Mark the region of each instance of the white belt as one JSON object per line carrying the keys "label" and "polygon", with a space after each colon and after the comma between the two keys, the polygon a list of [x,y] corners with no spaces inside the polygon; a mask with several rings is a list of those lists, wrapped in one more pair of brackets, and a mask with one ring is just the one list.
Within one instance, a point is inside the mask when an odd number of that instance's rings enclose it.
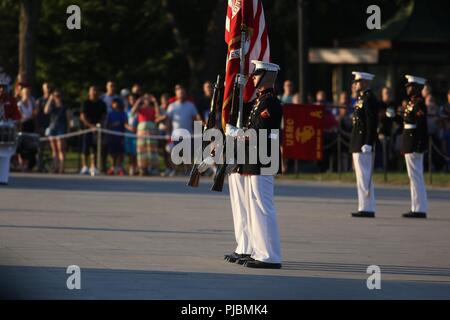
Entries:
{"label": "white belt", "polygon": [[404,124],[404,129],[408,130],[409,129],[416,129],[417,127],[417,125],[413,124]]}
{"label": "white belt", "polygon": [[278,135],[277,134],[271,133],[269,138],[272,140],[277,140],[278,139]]}

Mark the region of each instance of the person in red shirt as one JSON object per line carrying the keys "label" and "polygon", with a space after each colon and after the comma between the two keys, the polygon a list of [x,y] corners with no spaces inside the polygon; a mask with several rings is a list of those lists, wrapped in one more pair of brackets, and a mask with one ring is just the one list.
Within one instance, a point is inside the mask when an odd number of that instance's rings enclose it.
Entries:
{"label": "person in red shirt", "polygon": [[17,121],[21,119],[21,115],[19,110],[17,106],[17,103],[14,97],[10,96],[7,91],[8,85],[5,80],[1,79],[1,73],[0,76],[0,121],[6,121],[8,120]]}
{"label": "person in red shirt", "polygon": [[131,115],[136,115],[138,124],[137,129],[137,159],[140,176],[153,175],[159,175],[159,165],[158,144],[158,140],[149,138],[150,136],[158,135],[157,120],[160,117],[156,99],[154,96],[146,94],[137,100],[131,111]]}
{"label": "person in red shirt", "polygon": [[[7,90],[9,85],[11,81],[10,77],[3,73],[0,68],[0,129],[1,131],[3,126],[5,129],[12,126],[12,122],[20,120],[21,116],[17,106],[17,103],[13,97],[9,95]],[[0,185],[8,185],[10,166],[10,161],[15,152],[15,144],[0,144]],[[0,141],[1,142],[10,142],[8,141]]]}

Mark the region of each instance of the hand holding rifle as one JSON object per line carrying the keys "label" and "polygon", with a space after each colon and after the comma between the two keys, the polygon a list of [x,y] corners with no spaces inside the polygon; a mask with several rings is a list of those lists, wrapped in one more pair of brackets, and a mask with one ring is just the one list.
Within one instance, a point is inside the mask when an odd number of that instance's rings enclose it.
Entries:
{"label": "hand holding rifle", "polygon": [[[207,122],[204,128],[203,133],[207,130],[215,127],[216,121],[216,111],[219,104],[220,98],[220,91],[222,87],[222,81],[220,75],[218,75],[216,85],[215,83],[213,96],[211,101],[211,105],[210,114]],[[214,166],[214,160],[212,156],[209,156],[200,163],[198,164],[194,164],[191,171],[188,186],[194,187],[198,187],[201,174],[207,171],[209,167]],[[207,147],[207,142],[203,142],[202,147],[201,154],[203,154],[203,150]]]}

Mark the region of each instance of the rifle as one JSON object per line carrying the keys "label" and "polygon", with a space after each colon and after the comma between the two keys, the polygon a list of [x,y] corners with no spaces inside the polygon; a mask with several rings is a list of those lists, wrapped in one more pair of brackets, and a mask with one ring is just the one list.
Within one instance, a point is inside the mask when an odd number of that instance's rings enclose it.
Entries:
{"label": "rifle", "polygon": [[[218,166],[216,173],[214,177],[213,184],[211,191],[222,192],[224,184],[226,174],[231,172],[235,169],[236,165],[227,164],[225,159],[226,151],[227,146],[226,145],[227,138],[225,135],[224,139],[225,141],[223,151],[224,159],[224,163]],[[228,124],[234,125],[238,122],[239,102],[239,92],[240,90],[239,85],[236,80],[233,89],[232,102]]]}
{"label": "rifle", "polygon": [[[222,87],[221,79],[221,75],[217,75],[217,80],[214,86],[214,91],[213,96],[211,101],[210,112],[208,120],[203,129],[203,134],[207,130],[215,127],[216,121],[216,109],[219,104],[220,96],[220,91]],[[200,178],[201,174],[198,170],[199,163],[195,163],[191,170],[189,181],[187,185],[191,187],[199,187]],[[207,146],[208,142],[202,141],[202,152]]]}
{"label": "rifle", "polygon": [[[232,107],[230,113],[229,124],[233,125],[237,122],[237,127],[243,130],[243,117],[244,91],[245,85],[238,83],[238,80],[236,76],[233,91],[233,96]],[[224,183],[225,175],[231,172],[236,168],[236,164],[234,165],[226,165],[227,159],[225,159],[224,164],[219,167],[214,178],[214,183],[211,190],[213,191],[222,192]],[[245,71],[245,50],[244,50],[246,38],[247,31],[245,26],[243,23],[241,26],[241,33],[240,60],[240,75],[243,75]],[[224,145],[224,152],[226,147],[226,143]],[[237,118],[235,123],[233,118]],[[226,142],[226,136],[224,141]]]}

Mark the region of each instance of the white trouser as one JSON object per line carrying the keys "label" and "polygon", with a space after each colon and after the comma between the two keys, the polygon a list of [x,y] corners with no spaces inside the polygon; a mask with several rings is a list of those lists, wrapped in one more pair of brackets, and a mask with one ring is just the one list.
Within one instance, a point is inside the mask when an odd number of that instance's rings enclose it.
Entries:
{"label": "white trouser", "polygon": [[10,146],[6,147],[4,147],[0,146],[0,183],[8,183],[9,179],[10,165],[12,155],[13,156],[15,152],[15,148]]}
{"label": "white trouser", "polygon": [[245,176],[245,197],[247,201],[247,206],[249,214],[249,226],[251,243],[253,251],[252,258],[259,261],[270,263],[281,263],[281,252],[278,226],[276,214],[276,209],[274,203],[274,176],[260,176],[252,175],[250,176]]}
{"label": "white trouser", "polygon": [[0,157],[0,183],[8,183],[9,178],[10,164],[10,157]]}
{"label": "white trouser", "polygon": [[230,197],[233,216],[234,228],[237,245],[235,252],[238,254],[252,254],[252,247],[250,241],[249,229],[248,222],[248,212],[246,208],[245,195],[245,177],[237,173],[229,174],[228,180],[229,184]]}
{"label": "white trouser", "polygon": [[405,154],[405,158],[407,169],[408,175],[410,180],[411,198],[411,211],[414,212],[428,213],[428,205],[427,196],[423,173],[423,154],[419,153],[412,153],[410,154]]}
{"label": "white trouser", "polygon": [[374,188],[372,179],[373,161],[373,153],[353,153],[353,158],[356,177],[358,196],[358,211],[371,212],[376,212],[375,196],[374,192]]}

